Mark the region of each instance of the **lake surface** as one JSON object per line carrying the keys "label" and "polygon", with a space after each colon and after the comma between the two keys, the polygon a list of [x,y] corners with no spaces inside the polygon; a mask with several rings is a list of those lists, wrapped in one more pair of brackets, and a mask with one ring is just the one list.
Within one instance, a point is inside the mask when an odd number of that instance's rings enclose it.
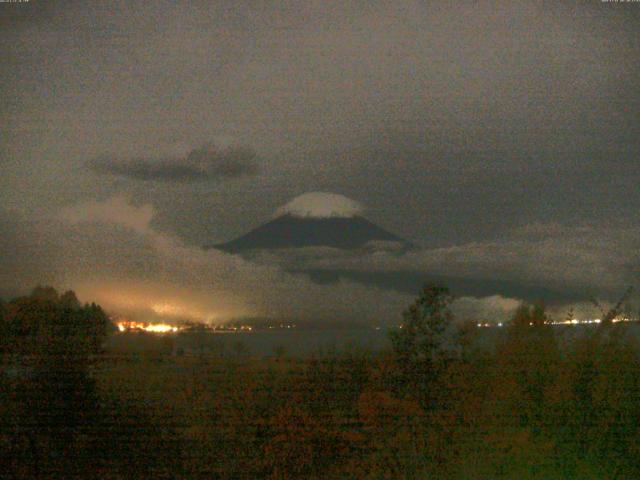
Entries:
{"label": "lake surface", "polygon": [[[152,350],[172,351],[179,354],[201,354],[225,357],[232,355],[273,356],[280,352],[287,356],[307,357],[312,356],[329,356],[346,352],[369,351],[375,352],[391,347],[388,330],[383,327],[378,330],[374,329],[333,330],[283,329],[271,331],[237,332],[185,332],[163,335],[133,332],[117,334],[109,342],[109,349],[113,351],[134,352],[142,352]],[[571,349],[576,339],[596,332],[596,326],[554,326],[554,331],[561,349]],[[491,350],[500,343],[508,329],[495,327],[493,328],[479,328],[475,333],[474,345],[479,348]],[[612,331],[618,332],[626,341],[640,341],[640,323],[632,323],[615,326]]]}
{"label": "lake surface", "polygon": [[349,351],[359,350],[378,351],[391,346],[386,330],[365,329],[359,330],[302,330],[292,329],[287,330],[229,333],[181,333],[175,336],[175,347],[191,351],[203,350],[224,355],[234,354],[239,352],[251,355],[264,356],[274,356],[278,350],[283,350],[286,355],[298,356],[327,355]]}

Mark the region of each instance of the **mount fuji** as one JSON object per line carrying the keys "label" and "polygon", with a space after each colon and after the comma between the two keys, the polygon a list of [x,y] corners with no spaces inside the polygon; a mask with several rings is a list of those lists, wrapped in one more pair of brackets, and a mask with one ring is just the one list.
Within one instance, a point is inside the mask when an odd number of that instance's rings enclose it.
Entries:
{"label": "mount fuji", "polygon": [[355,202],[341,195],[317,192],[299,196],[278,210],[274,219],[252,230],[240,237],[225,243],[210,245],[205,248],[215,248],[230,253],[240,253],[256,250],[313,247],[328,247],[346,250],[353,250],[380,243],[394,244],[401,249],[410,248],[409,242],[373,223],[360,215],[361,207]]}
{"label": "mount fuji", "polygon": [[233,254],[237,254],[255,261],[265,252],[270,262],[274,260],[289,272],[306,274],[317,283],[324,284],[347,280],[365,285],[417,295],[421,285],[427,282],[447,285],[458,294],[482,297],[498,294],[534,301],[541,298],[551,302],[568,299],[572,301],[579,298],[579,291],[560,291],[542,286],[523,284],[513,280],[484,277],[471,278],[433,274],[418,267],[386,270],[373,268],[366,270],[356,269],[336,263],[332,265],[318,265],[313,261],[323,257],[328,260],[345,258],[374,259],[376,252],[385,251],[392,256],[417,251],[419,247],[373,223],[362,216],[362,208],[358,203],[344,196],[329,193],[315,192],[297,197],[277,211],[272,220],[231,241],[205,246]]}

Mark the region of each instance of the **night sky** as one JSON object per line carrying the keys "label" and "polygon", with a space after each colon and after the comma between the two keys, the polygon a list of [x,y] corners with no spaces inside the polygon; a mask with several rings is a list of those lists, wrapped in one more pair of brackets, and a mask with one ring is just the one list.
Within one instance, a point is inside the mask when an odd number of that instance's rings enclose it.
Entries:
{"label": "night sky", "polygon": [[[380,251],[358,259],[332,251],[320,259],[313,253],[314,265],[370,271],[415,271],[584,292],[584,309],[593,293],[609,299],[640,280],[640,3],[582,2],[239,2],[54,2],[32,0],[27,3],[0,3],[2,54],[0,109],[0,296],[10,296],[43,282],[77,290],[82,299],[142,315],[186,317],[216,322],[236,316],[268,315],[319,319],[393,320],[412,298],[405,293],[347,281],[323,286],[282,266],[292,258],[253,261],[199,247],[228,240],[270,220],[282,205],[307,191],[341,194],[362,206],[365,218],[421,247],[405,256]],[[498,321],[521,300],[497,289],[490,295],[477,299],[460,292],[459,309]]]}

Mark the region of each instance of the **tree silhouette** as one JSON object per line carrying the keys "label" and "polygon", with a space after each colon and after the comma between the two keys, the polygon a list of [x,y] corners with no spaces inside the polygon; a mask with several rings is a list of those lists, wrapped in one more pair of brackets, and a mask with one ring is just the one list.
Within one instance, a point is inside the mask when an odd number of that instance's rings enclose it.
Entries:
{"label": "tree silhouette", "polygon": [[614,319],[620,315],[623,311],[625,304],[633,292],[634,289],[633,286],[629,286],[613,306],[606,310],[595,297],[591,298],[591,301],[595,307],[599,309],[601,313],[601,324],[606,325],[612,323]]}
{"label": "tree silhouette", "polygon": [[392,345],[401,373],[400,386],[415,393],[426,403],[430,403],[431,396],[429,391],[441,368],[446,358],[445,332],[454,319],[449,307],[453,299],[447,288],[434,285],[424,287],[420,295],[408,309],[403,312],[403,321],[399,330],[389,332]]}
{"label": "tree silhouette", "polygon": [[24,460],[20,467],[26,469],[26,477],[47,476],[58,469],[70,474],[78,467],[67,461],[75,439],[97,408],[93,381],[89,374],[90,359],[101,350],[101,346],[113,326],[101,308],[94,304],[81,306],[73,292],[69,291],[60,296],[54,288],[38,286],[34,289],[31,295],[14,299],[7,304],[4,318],[5,342],[4,349],[10,359],[17,378],[13,385],[12,413],[8,420],[12,426],[10,440],[12,445],[28,445],[13,453]]}
{"label": "tree silhouette", "polygon": [[544,303],[538,302],[532,305],[525,303],[519,305],[510,321],[510,325],[514,327],[521,327],[534,326],[538,327],[546,325],[549,319],[546,313]]}
{"label": "tree silhouette", "polygon": [[403,321],[399,331],[390,332],[391,339],[394,351],[402,363],[421,363],[430,364],[444,352],[443,335],[448,326],[452,321],[453,317],[449,307],[452,297],[446,287],[432,286],[425,286],[421,294],[409,308],[403,312]]}

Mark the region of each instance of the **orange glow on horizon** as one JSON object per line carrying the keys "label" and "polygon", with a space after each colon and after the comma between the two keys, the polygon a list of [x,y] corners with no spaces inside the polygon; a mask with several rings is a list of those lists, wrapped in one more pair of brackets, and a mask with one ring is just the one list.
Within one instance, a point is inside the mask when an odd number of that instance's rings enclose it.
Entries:
{"label": "orange glow on horizon", "polygon": [[167,324],[149,324],[145,322],[139,322],[127,320],[116,322],[117,327],[120,332],[131,331],[143,331],[155,333],[174,333],[179,331],[181,329],[179,327]]}

